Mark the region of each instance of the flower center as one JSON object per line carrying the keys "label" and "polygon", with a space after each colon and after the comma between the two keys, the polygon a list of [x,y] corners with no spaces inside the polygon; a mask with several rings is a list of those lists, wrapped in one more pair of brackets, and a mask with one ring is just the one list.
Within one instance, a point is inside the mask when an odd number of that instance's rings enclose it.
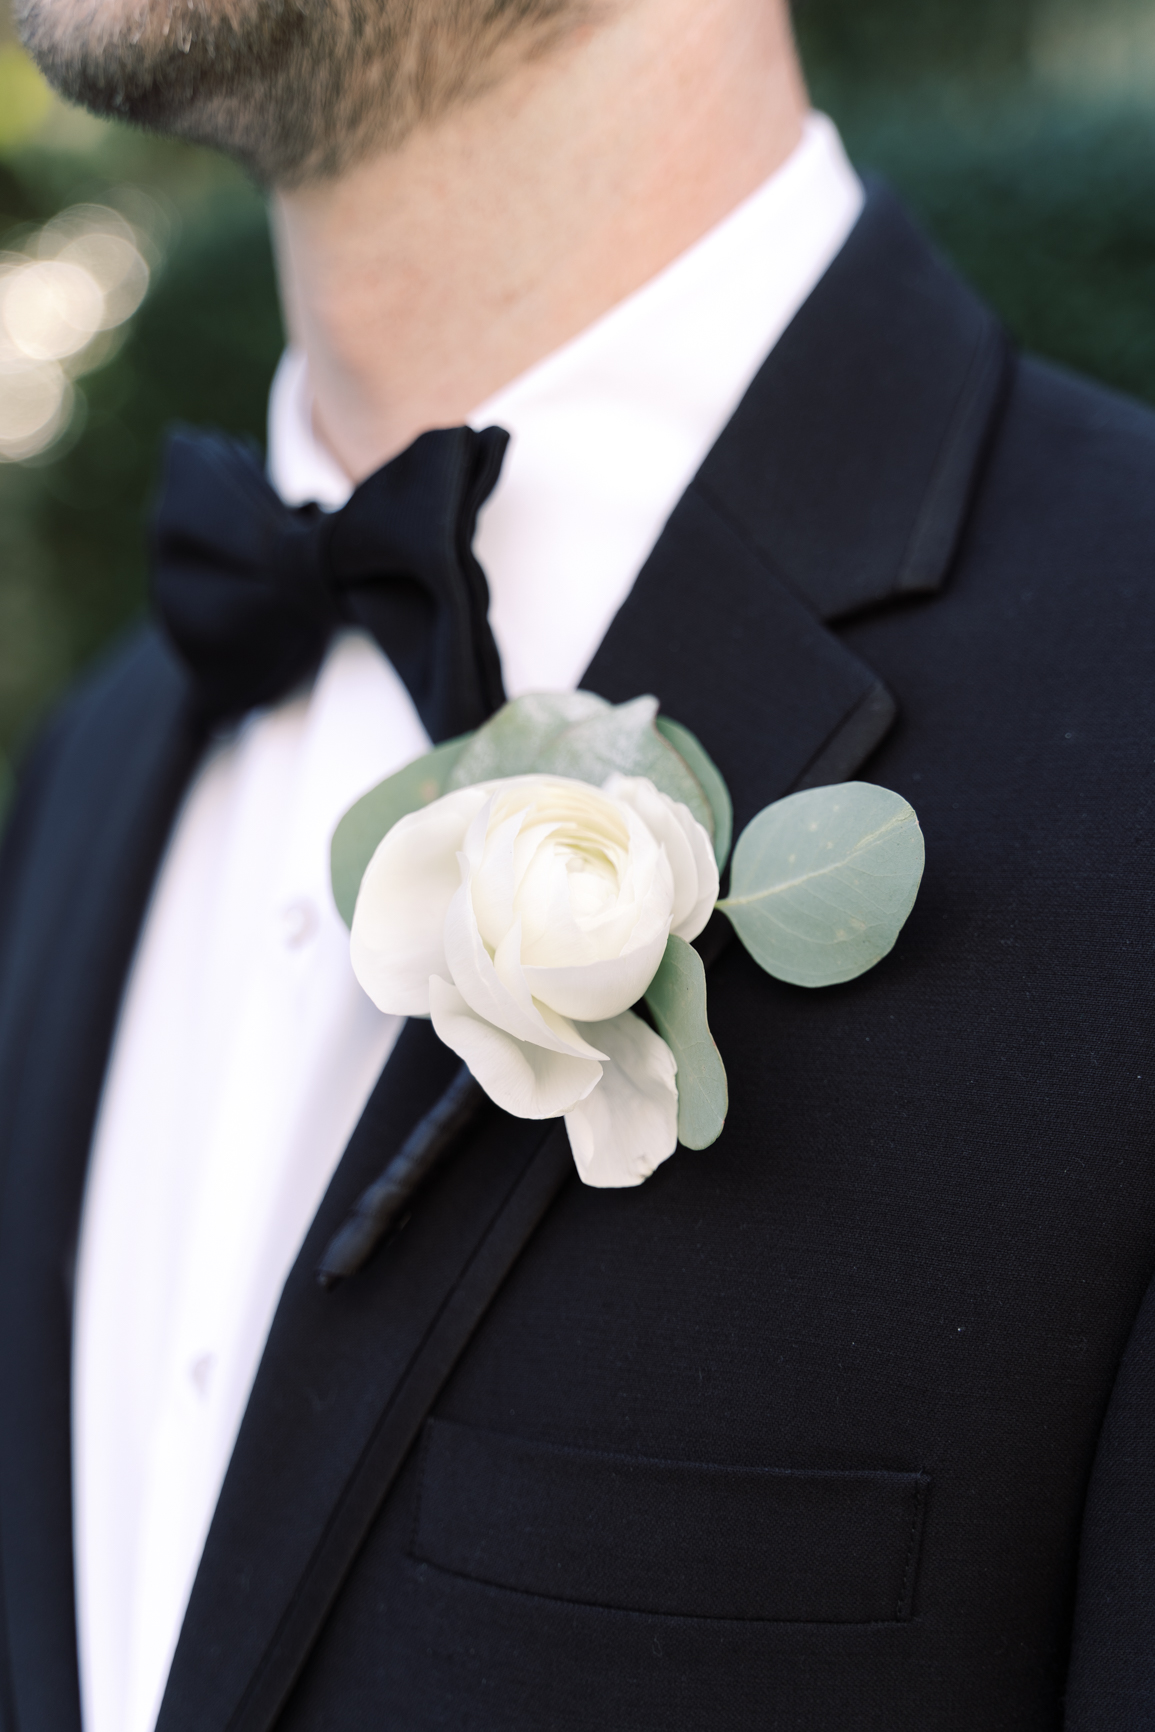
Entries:
{"label": "flower center", "polygon": [[[521,919],[523,961],[575,964],[619,953],[636,917],[636,895],[631,873],[631,833],[625,813],[596,789],[544,779],[535,787],[508,788],[495,802],[489,821],[483,884],[475,884],[474,901],[484,939],[495,945],[512,919]],[[500,905],[490,867],[498,869],[498,855],[505,855],[510,875],[505,917],[494,918]]]}

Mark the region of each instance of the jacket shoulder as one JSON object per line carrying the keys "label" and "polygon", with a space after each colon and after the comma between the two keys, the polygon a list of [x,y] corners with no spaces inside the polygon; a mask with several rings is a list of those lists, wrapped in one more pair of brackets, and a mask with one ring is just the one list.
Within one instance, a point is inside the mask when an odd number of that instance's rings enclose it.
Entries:
{"label": "jacket shoulder", "polygon": [[1007,522],[1014,520],[1042,547],[1057,551],[1081,549],[1090,537],[1104,550],[1121,556],[1131,549],[1150,558],[1155,535],[1155,410],[1054,364],[1027,356],[1016,365],[980,500],[981,505]]}
{"label": "jacket shoulder", "polygon": [[82,677],[44,722],[19,766],[16,789],[0,847],[0,979],[5,974],[17,926],[22,922],[30,894],[59,855],[74,853],[84,835],[91,836],[142,741],[166,731],[189,710],[189,680],[159,632],[150,626],[138,629]]}

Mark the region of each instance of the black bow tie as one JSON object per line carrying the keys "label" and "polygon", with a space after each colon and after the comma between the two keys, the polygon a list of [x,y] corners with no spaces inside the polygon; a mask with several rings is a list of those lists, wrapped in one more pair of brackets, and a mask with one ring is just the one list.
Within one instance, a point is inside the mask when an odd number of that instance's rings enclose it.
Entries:
{"label": "black bow tie", "polygon": [[367,628],[398,669],[434,742],[477,728],[504,702],[499,655],[488,624],[488,588],[471,546],[478,512],[497,481],[509,435],[499,429],[458,428],[428,432],[359,486],[340,512],[287,508],[271,487],[251,446],[218,434],[175,433],[167,449],[164,486],[154,530],[153,596],[164,626],[195,677],[203,701],[214,716],[227,717],[278,699],[316,669],[333,629],[343,623]]}

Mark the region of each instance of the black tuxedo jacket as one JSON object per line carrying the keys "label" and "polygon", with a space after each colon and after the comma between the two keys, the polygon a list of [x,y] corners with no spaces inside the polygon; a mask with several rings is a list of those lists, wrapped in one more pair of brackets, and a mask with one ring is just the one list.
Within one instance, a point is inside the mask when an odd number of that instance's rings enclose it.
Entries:
{"label": "black tuxedo jacket", "polygon": [[[425,1023],[410,1023],[357,1128],[284,1292],[208,1540],[160,1716],[160,1732],[672,1731],[857,1732],[1095,1731],[1155,1725],[1155,1231],[1153,820],[1155,779],[1155,418],[1141,408],[1008,353],[994,320],[933,256],[886,193],[875,189],[851,240],[782,339],[674,514],[591,666],[585,684],[615,701],[649,691],[705,741],[731,786],[739,825],[787,790],[864,773],[910,797],[926,831],[925,885],[896,951],[864,979],[815,994],[774,982],[733,944],[711,966],[710,1016],[731,1080],[731,1118],[713,1149],[677,1154],[637,1191],[590,1191],[577,1181],[561,1124],[518,1122],[491,1108],[377,1260],[335,1293],[319,1291],[312,1272],[327,1238],[457,1067]],[[182,670],[149,630],[71,698],[30,757],[6,846],[0,890],[0,1527],[3,1732],[75,1732],[79,1724],[70,1527],[70,1275],[91,1127],[125,973],[171,818],[204,744]]]}

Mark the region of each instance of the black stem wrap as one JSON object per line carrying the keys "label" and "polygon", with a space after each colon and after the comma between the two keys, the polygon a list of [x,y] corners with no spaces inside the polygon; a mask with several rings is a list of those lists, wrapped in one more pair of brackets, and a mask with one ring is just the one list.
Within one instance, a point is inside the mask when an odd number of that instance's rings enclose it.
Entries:
{"label": "black stem wrap", "polygon": [[447,1090],[414,1128],[377,1180],[361,1195],[347,1220],[330,1242],[317,1269],[317,1282],[328,1291],[361,1269],[401,1219],[415,1195],[487,1103],[488,1097],[463,1064]]}

